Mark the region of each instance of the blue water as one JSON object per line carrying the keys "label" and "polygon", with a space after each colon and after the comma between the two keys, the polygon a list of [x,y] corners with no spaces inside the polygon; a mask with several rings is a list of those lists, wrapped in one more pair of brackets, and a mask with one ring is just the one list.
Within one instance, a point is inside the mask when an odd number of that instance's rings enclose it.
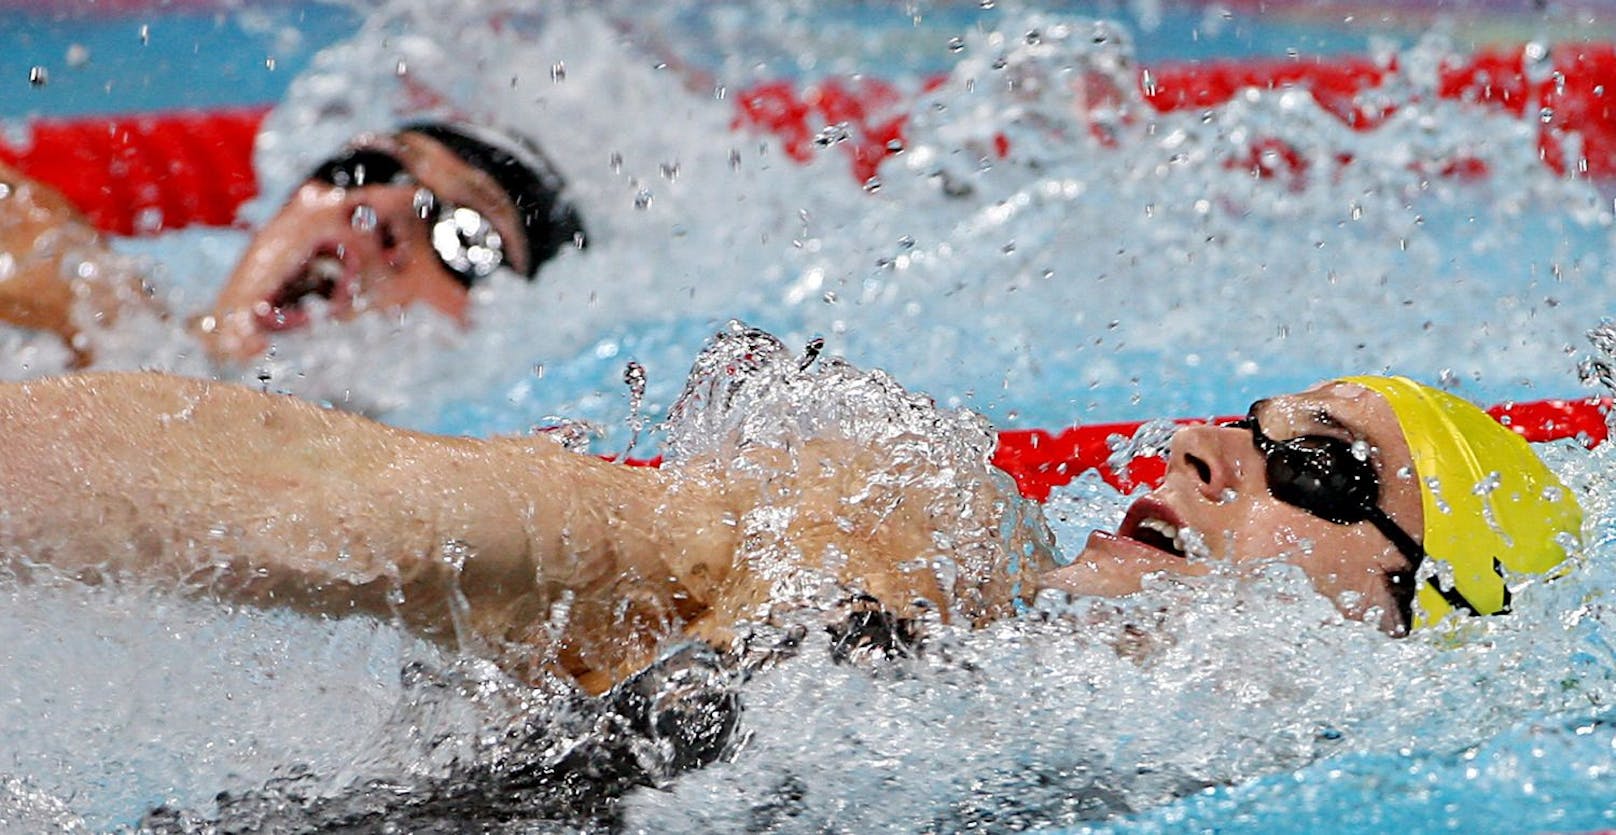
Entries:
{"label": "blue water", "polygon": [[[256,3],[250,11],[154,11],[146,13],[108,13],[84,3],[75,14],[11,8],[0,25],[0,118],[16,119],[31,116],[77,116],[268,103],[279,100],[291,78],[301,71],[315,52],[351,32],[361,17],[353,10],[332,3]],[[44,83],[31,83],[36,67],[44,72]]]}
{"label": "blue water", "polygon": [[[154,3],[152,12],[108,11],[89,3],[47,10],[20,2],[0,25],[0,118],[93,115],[276,102],[317,51],[351,34],[364,19],[362,12],[342,3],[275,0],[245,8],[171,10]],[[1253,56],[1278,57],[1362,54],[1374,44],[1407,45],[1435,19],[1450,23],[1464,46],[1537,38],[1596,41],[1616,30],[1616,20],[1600,5],[1550,3],[1535,13],[1524,6],[1460,0],[1422,4],[1424,8],[1369,4],[1355,9],[1310,8],[1309,3],[1274,3],[1231,11],[1216,3],[1088,1],[1040,5],[1080,17],[1105,16],[1125,23],[1135,34],[1136,53],[1144,63]],[[880,34],[884,50],[855,64],[803,62],[776,44],[749,54],[748,71],[776,78],[815,78],[839,72],[887,75],[946,73],[953,58],[939,42],[996,18],[977,1],[908,3],[831,2],[815,4],[814,22]],[[698,43],[713,32],[711,10],[722,3],[691,9],[674,6],[660,12],[684,43]],[[724,55],[716,50],[682,57],[716,73],[724,70]],[[647,10],[619,3],[625,19]],[[36,67],[45,71],[45,84],[29,83]]]}
{"label": "blue water", "polygon": [[[1057,137],[1073,118],[1060,95],[1026,105],[959,83],[923,103],[914,148],[885,171],[879,192],[861,192],[833,147],[806,170],[783,161],[765,140],[730,135],[727,106],[710,87],[693,93],[639,50],[665,45],[729,83],[865,70],[911,85],[940,70],[986,79],[996,49],[1025,59],[1031,76],[1112,54],[1081,39],[1050,57],[1016,45],[1031,25],[1023,11],[960,4],[824,4],[808,17],[765,3],[755,18],[691,3],[626,15],[618,23],[563,21],[516,45],[448,26],[439,52],[395,35],[424,32],[438,10],[399,2],[398,21],[345,41],[361,18],[339,7],[284,5],[238,14],[5,23],[0,115],[69,114],[291,99],[270,123],[265,203],[330,142],[389,117],[385,83],[406,48],[413,73],[508,115],[553,150],[605,244],[548,266],[539,284],[493,283],[470,335],[422,322],[367,324],[281,343],[277,355],[250,369],[213,369],[140,333],[116,362],[222,374],[365,407],[401,425],[482,436],[578,417],[601,424],[603,449],[622,450],[630,434],[622,367],[632,358],[649,371],[648,414],[666,412],[704,338],[738,315],[798,346],[823,335],[831,350],[1005,426],[1238,412],[1250,399],[1346,372],[1395,368],[1484,401],[1581,394],[1574,364],[1590,350],[1581,334],[1616,309],[1609,203],[1600,189],[1550,176],[1534,161],[1533,125],[1432,106],[1376,135],[1357,135],[1277,93],[1217,110],[1125,125],[1119,151]],[[756,735],[740,758],[631,799],[631,824],[649,831],[740,830],[786,776],[806,786],[801,828],[910,831],[978,823],[1075,828],[1062,807],[1091,767],[1140,809],[1101,826],[1108,832],[1570,830],[1616,825],[1606,784],[1616,763],[1608,723],[1616,679],[1607,601],[1616,526],[1608,453],[1550,450],[1589,507],[1591,566],[1523,601],[1521,611],[1468,645],[1387,640],[1340,620],[1281,571],[1257,584],[1160,591],[1137,611],[1160,605],[1171,650],[1152,666],[1120,659],[1102,642],[1031,623],[954,637],[959,666],[940,663],[884,677],[804,658],[748,685],[748,722]],[[0,621],[11,675],[0,726],[17,741],[0,773],[29,777],[100,827],[124,823],[163,800],[204,807],[219,789],[258,786],[290,762],[349,778],[415,766],[395,721],[481,739],[480,702],[450,700],[421,716],[404,709],[397,662],[431,654],[381,627],[212,610],[194,601],[71,589],[15,589]],[[1466,4],[1448,47],[1423,42],[1424,26],[1365,17],[1335,27],[1277,12],[1269,16],[1138,2],[1060,6],[1061,15],[1119,17],[1139,60],[1363,51],[1386,36],[1418,59],[1491,32],[1562,32],[1570,10],[1480,17]],[[164,263],[157,276],[174,310],[199,309],[242,235],[197,231],[123,246]],[[1276,131],[1324,161],[1345,148],[1363,161],[1295,190],[1229,172],[1216,155],[1254,131]],[[950,168],[978,189],[967,201],[941,197],[919,152],[967,146],[982,127],[1008,130],[1024,155],[986,170]],[[1067,543],[1114,518],[1125,497],[1082,481],[1050,503],[1051,524]],[[1398,160],[1473,142],[1498,173],[1481,184],[1423,180]],[[62,63],[74,43],[89,51],[81,68]],[[48,67],[46,86],[25,86],[32,65]],[[1213,786],[1178,798],[1177,777]],[[468,77],[467,53],[490,62]]]}

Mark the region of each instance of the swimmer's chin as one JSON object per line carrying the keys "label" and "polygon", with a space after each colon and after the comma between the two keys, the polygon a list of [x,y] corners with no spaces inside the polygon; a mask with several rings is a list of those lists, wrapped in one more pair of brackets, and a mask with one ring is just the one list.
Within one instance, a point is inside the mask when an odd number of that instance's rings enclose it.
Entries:
{"label": "swimmer's chin", "polygon": [[1190,562],[1183,557],[1107,531],[1097,530],[1091,533],[1083,550],[1071,564],[1039,575],[1038,589],[1051,589],[1082,596],[1119,597],[1140,592],[1145,577],[1162,572],[1179,575],[1204,576],[1210,570],[1204,562]]}

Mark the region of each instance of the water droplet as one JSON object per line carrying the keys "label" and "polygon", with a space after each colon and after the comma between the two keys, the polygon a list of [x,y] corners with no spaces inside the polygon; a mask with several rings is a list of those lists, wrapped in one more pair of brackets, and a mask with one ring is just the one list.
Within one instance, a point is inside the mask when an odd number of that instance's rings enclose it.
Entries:
{"label": "water droplet", "polygon": [[948,48],[950,52],[957,53],[962,52],[965,48],[965,42],[963,38],[958,36],[952,36],[948,42]]}
{"label": "water droplet", "polygon": [[996,0],[979,0],[978,7],[986,11],[995,8]]}
{"label": "water droplet", "polygon": [[161,207],[149,206],[137,211],[133,220],[135,229],[142,234],[153,234],[163,229],[164,216]]}
{"label": "water droplet", "polygon": [[[408,64],[404,59],[400,59],[395,63],[394,74],[398,77],[405,77],[408,73]],[[512,83],[514,87],[515,82],[515,78],[513,76]]]}
{"label": "water droplet", "polygon": [[662,163],[659,167],[659,171],[662,177],[671,182],[677,180],[680,170],[679,162],[673,162],[671,163]]}
{"label": "water droplet", "polygon": [[412,208],[416,216],[424,220],[431,216],[436,206],[436,196],[431,190],[423,187],[416,190],[412,197]]}
{"label": "water droplet", "polygon": [[566,68],[564,62],[558,61],[553,64],[550,71],[550,75],[552,82],[559,83],[566,80]]}
{"label": "water droplet", "polygon": [[626,422],[631,434],[628,443],[619,459],[624,461],[637,444],[645,425],[642,409],[647,385],[647,375],[643,365],[634,360],[625,365],[623,380],[629,391],[629,409]]}
{"label": "water droplet", "polygon": [[267,70],[273,72],[276,68],[276,59],[273,57],[266,57],[264,64]]}
{"label": "water droplet", "polygon": [[806,345],[803,357],[799,360],[798,367],[798,371],[804,371],[816,361],[820,355],[826,342],[822,336],[814,336]]}
{"label": "water droplet", "polygon": [[36,65],[30,68],[28,78],[31,85],[36,88],[45,86],[48,82],[48,72],[44,66]]}
{"label": "water droplet", "polygon": [[149,44],[150,35],[148,24],[142,24],[139,28],[138,32],[140,42],[142,46]]}
{"label": "water droplet", "polygon": [[73,43],[67,49],[65,55],[65,61],[70,68],[78,68],[83,66],[89,61],[90,55],[89,49],[82,44],[78,43]]}
{"label": "water droplet", "polygon": [[846,121],[823,127],[814,139],[815,144],[824,147],[846,141],[851,138],[851,131]]}
{"label": "water droplet", "polygon": [[653,198],[652,192],[647,189],[641,189],[635,194],[634,201],[634,207],[639,210],[646,210],[651,206]]}
{"label": "water droplet", "polygon": [[367,232],[376,229],[378,218],[375,209],[368,205],[361,204],[355,207],[350,218],[350,224],[354,229]]}
{"label": "water droplet", "polygon": [[621,173],[623,162],[622,154],[618,152],[613,152],[609,158],[609,165],[613,173]]}
{"label": "water droplet", "polygon": [[863,188],[866,192],[871,193],[878,191],[881,187],[882,183],[879,177],[872,176],[863,183]]}
{"label": "water droplet", "polygon": [[728,160],[729,165],[732,170],[738,170],[741,164],[741,156],[737,149],[731,149],[729,153]]}

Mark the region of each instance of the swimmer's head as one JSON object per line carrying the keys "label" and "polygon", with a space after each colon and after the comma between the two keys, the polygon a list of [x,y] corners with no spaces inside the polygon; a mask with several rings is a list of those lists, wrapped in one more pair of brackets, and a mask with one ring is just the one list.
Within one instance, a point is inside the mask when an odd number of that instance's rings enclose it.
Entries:
{"label": "swimmer's head", "polygon": [[367,311],[394,311],[422,304],[463,325],[469,324],[469,288],[502,266],[532,279],[542,264],[567,247],[583,245],[584,231],[575,209],[563,198],[564,181],[532,143],[471,127],[420,122],[388,135],[363,135],[315,169],[272,218],[259,229],[217,299],[213,313],[198,323],[216,353],[235,359],[254,357],[266,348],[270,334],[302,327],[317,308],[331,319],[348,319]]}
{"label": "swimmer's head", "polygon": [[1306,391],[1257,401],[1243,421],[1185,426],[1173,436],[1162,485],[1134,502],[1116,531],[1095,531],[1073,564],[1042,576],[1039,586],[1112,597],[1138,590],[1146,577],[1158,574],[1206,574],[1212,564],[1282,559],[1301,568],[1313,586],[1349,617],[1369,621],[1394,636],[1440,619],[1455,608],[1484,613],[1504,612],[1508,603],[1504,574],[1546,573],[1562,562],[1581,525],[1577,503],[1522,439],[1464,400],[1399,378],[1361,377],[1321,384]]}
{"label": "swimmer's head", "polygon": [[1542,575],[1563,563],[1580,535],[1581,510],[1574,497],[1521,437],[1469,402],[1443,391],[1400,377],[1362,376],[1341,380],[1377,392],[1393,410],[1411,453],[1423,507],[1422,543],[1426,564],[1418,567],[1411,600],[1406,600],[1410,629],[1433,624],[1456,610],[1485,615],[1509,610],[1508,575]]}

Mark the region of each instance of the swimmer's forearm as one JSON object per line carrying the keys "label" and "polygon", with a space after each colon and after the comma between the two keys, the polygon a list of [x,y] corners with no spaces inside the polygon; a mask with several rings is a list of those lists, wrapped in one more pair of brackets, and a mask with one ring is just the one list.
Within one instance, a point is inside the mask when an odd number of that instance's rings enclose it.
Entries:
{"label": "swimmer's forearm", "polygon": [[235,387],[151,374],[87,375],[0,386],[0,541],[8,555],[45,562],[67,572],[135,572],[160,575],[256,600],[284,601],[329,610],[399,611],[420,624],[446,626],[446,603],[457,589],[465,593],[474,627],[486,637],[523,639],[564,595],[599,608],[628,574],[659,581],[678,568],[662,559],[705,561],[729,547],[722,524],[707,524],[717,506],[705,494],[672,492],[659,474],[617,467],[566,452],[543,438],[474,441],[409,433],[298,401]]}

